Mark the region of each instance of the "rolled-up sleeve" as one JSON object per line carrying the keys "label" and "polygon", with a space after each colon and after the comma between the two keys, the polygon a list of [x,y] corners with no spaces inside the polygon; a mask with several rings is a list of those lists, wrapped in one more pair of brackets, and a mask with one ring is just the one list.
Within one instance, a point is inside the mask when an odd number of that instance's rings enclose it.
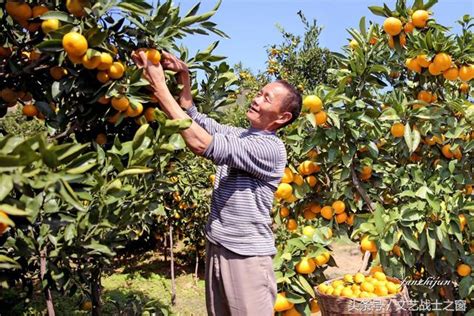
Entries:
{"label": "rolled-up sleeve", "polygon": [[224,134],[233,133],[243,130],[244,129],[239,128],[218,123],[218,122],[204,114],[199,112],[196,106],[194,105],[185,112],[199,125],[206,130],[209,134],[213,135],[216,133]]}
{"label": "rolled-up sleeve", "polygon": [[221,134],[217,133],[213,135],[213,140],[203,154],[203,156],[211,160],[217,165],[227,165],[247,172],[257,178],[264,180],[269,180],[277,178],[281,178],[281,170],[277,170],[277,166],[281,165],[281,162],[286,160],[286,153],[284,146],[270,137],[263,136],[249,137],[241,137],[229,134]]}

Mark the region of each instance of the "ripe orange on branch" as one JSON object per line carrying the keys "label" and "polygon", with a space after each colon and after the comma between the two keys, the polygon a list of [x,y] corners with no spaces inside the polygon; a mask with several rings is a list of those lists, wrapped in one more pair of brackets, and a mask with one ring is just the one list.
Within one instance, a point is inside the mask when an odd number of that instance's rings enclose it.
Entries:
{"label": "ripe orange on branch", "polygon": [[88,44],[86,38],[82,35],[80,33],[74,32],[70,32],[66,34],[65,34],[62,40],[62,44],[64,49],[69,55],[76,56],[81,56],[85,54],[88,48]]}
{"label": "ripe orange on branch", "polygon": [[396,36],[397,35],[401,32],[402,28],[402,22],[397,18],[393,17],[389,17],[384,21],[383,26],[385,32],[392,36]]}

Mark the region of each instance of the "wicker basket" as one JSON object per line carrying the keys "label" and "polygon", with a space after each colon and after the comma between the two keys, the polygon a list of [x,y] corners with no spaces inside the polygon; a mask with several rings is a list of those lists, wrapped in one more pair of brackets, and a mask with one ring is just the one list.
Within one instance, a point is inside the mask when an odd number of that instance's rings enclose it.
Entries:
{"label": "wicker basket", "polygon": [[[360,316],[371,315],[404,315],[412,315],[411,311],[408,308],[409,296],[407,287],[403,284],[401,291],[397,294],[386,297],[370,298],[349,298],[323,294],[315,286],[315,291],[322,316],[345,315],[356,315]],[[398,284],[402,283],[398,279],[389,277],[387,277],[388,280]],[[324,282],[326,285],[343,277]]]}

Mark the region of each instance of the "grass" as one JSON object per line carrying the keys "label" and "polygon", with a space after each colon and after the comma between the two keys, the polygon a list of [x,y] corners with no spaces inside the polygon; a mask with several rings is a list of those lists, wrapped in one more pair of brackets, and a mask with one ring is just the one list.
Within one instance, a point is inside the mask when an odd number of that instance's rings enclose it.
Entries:
{"label": "grass", "polygon": [[[164,261],[162,256],[152,252],[148,252],[136,258],[127,258],[127,262],[123,263],[102,278],[102,299],[103,303],[102,310],[102,315],[152,315],[170,315],[195,316],[206,315],[205,298],[205,288],[202,271],[198,280],[194,278],[193,272],[194,266],[175,265],[176,277],[176,294],[175,305],[171,305],[171,282],[169,261]],[[91,313],[82,309],[85,298],[78,295],[71,297],[61,297],[59,293],[52,292],[56,315],[88,315]],[[14,309],[8,312],[2,311],[2,315],[46,315],[46,308],[42,293],[38,290],[31,301],[16,305]]]}

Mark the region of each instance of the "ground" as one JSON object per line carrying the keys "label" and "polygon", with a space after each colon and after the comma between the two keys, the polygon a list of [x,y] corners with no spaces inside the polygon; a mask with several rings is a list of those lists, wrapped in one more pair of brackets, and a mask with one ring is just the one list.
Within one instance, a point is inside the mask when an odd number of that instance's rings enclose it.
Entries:
{"label": "ground", "polygon": [[[175,305],[171,305],[171,282],[169,262],[164,260],[163,256],[151,251],[137,257],[129,257],[106,275],[102,278],[104,307],[103,308],[103,315],[150,315],[154,310],[159,315],[199,316],[206,315],[205,300],[204,295],[205,291],[201,265],[199,279],[193,275],[194,267],[176,265],[176,298]],[[331,278],[340,276],[346,273],[355,273],[359,270],[362,260],[362,256],[356,244],[345,242],[340,242],[333,245],[333,255],[338,266],[326,269],[326,277]],[[53,297],[57,315],[86,315],[90,313],[80,309],[84,301],[84,297],[77,296],[73,297],[60,297],[58,293],[53,293]],[[39,291],[38,295],[28,307],[21,306],[11,315],[37,315],[44,314],[45,310],[44,301]]]}

